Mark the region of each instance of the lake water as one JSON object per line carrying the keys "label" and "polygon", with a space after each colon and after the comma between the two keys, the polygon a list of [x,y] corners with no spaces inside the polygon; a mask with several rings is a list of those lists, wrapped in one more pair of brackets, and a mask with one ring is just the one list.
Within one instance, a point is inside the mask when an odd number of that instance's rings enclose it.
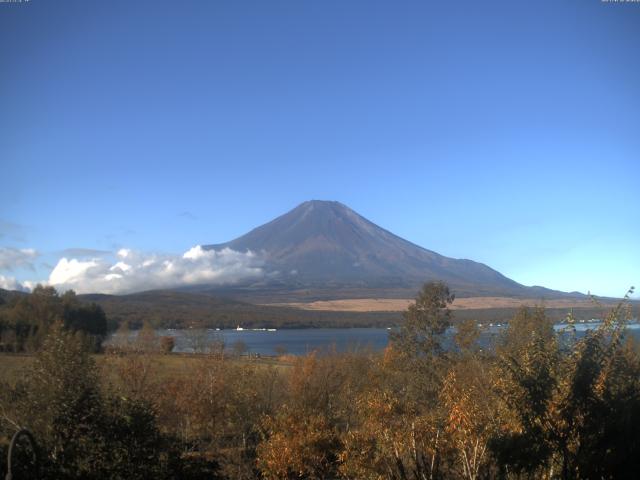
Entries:
{"label": "lake water", "polygon": [[[384,328],[319,328],[317,329],[283,329],[275,331],[261,330],[173,330],[158,330],[157,335],[174,337],[176,343],[174,351],[188,353],[206,350],[206,346],[218,342],[224,342],[225,348],[231,351],[238,342],[242,342],[250,353],[263,355],[275,355],[278,351],[296,355],[303,355],[315,350],[326,351],[334,348],[339,352],[369,349],[377,351],[384,349],[388,342],[389,330]],[[485,347],[490,347],[494,342],[504,327],[500,325],[491,325],[484,330],[479,343]],[[599,323],[578,323],[576,327],[578,337],[583,336],[586,331],[597,327]],[[640,324],[632,323],[627,326],[629,334],[640,339]],[[555,328],[559,331],[567,326],[558,323]],[[450,340],[454,331],[449,331],[445,336]]]}
{"label": "lake water", "polygon": [[208,343],[214,343],[222,340],[227,349],[233,349],[236,343],[242,342],[246,345],[248,352],[264,355],[275,355],[277,351],[285,351],[290,354],[301,355],[317,350],[327,350],[335,347],[337,351],[361,350],[368,348],[375,350],[382,350],[388,343],[388,330],[380,328],[319,328],[317,329],[281,329],[276,331],[258,330],[207,330],[203,332],[194,332],[187,330],[161,330],[156,333],[160,335],[167,335],[175,337],[176,345],[174,351],[181,352],[192,352],[200,347],[201,339],[197,337],[205,332]]}

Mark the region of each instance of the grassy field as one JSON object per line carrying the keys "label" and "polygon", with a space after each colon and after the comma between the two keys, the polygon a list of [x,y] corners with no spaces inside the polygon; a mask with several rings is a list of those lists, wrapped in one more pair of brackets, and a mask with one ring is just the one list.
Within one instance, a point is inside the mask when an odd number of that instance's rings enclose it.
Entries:
{"label": "grassy field", "polygon": [[[276,305],[296,308],[304,310],[353,312],[400,312],[405,310],[415,299],[354,298],[352,299],[324,300],[305,303],[301,302],[293,303],[282,303]],[[494,309],[517,308],[521,306],[532,306],[541,305],[547,308],[562,308],[569,309],[574,308],[581,309],[592,308],[594,304],[591,299],[555,299],[542,301],[531,298],[527,299],[503,297],[466,297],[455,299],[450,308],[454,310],[471,310]],[[607,304],[615,305],[615,302],[607,302]]]}
{"label": "grassy field", "polygon": [[0,382],[6,382],[13,385],[20,377],[22,372],[33,360],[33,356],[29,355],[19,355],[4,353],[0,354]]}
{"label": "grassy field", "polygon": [[[153,368],[153,373],[156,379],[162,379],[187,375],[208,359],[206,355],[174,354],[165,355],[159,354],[146,354],[142,355],[130,354],[137,355],[138,359],[150,363]],[[0,382],[6,382],[12,385],[22,377],[24,371],[34,359],[34,355],[21,354],[17,355],[2,353],[0,357]],[[230,358],[226,360],[235,364],[250,364],[262,367],[289,368],[292,364],[291,357],[272,357],[244,358]],[[93,358],[107,380],[112,375],[115,364],[119,357],[107,354],[95,354]]]}

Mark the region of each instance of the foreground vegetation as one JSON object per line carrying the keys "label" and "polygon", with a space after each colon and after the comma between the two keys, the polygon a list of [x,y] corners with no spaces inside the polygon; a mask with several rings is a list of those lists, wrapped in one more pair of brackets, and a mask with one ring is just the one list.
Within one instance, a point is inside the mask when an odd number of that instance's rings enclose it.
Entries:
{"label": "foreground vegetation", "polygon": [[[613,309],[599,328],[572,342],[560,341],[544,309],[519,309],[493,352],[480,350],[476,322],[458,323],[455,350],[443,350],[442,335],[453,319],[448,307],[453,298],[444,284],[427,284],[405,313],[403,325],[383,353],[312,354],[275,365],[232,359],[219,348],[189,362],[189,370],[168,368],[177,356],[159,357],[160,341],[149,332],[94,361],[86,332],[59,319],[42,329],[40,345],[21,375],[7,376],[0,388],[0,472],[4,473],[7,441],[20,426],[33,431],[41,455],[37,467],[30,464],[26,445],[18,449],[20,469],[33,469],[13,478],[342,478],[346,479],[633,478],[640,465],[640,353],[623,328],[631,313],[625,300]],[[573,326],[569,316],[566,335],[572,336]]]}

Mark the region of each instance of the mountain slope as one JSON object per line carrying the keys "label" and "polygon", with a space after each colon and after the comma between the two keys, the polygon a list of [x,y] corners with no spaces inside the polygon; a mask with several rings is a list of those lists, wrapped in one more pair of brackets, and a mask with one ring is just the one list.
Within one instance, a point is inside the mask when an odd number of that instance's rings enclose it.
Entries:
{"label": "mountain slope", "polygon": [[229,248],[243,252],[249,250],[263,255],[271,283],[279,282],[285,285],[308,286],[353,286],[377,288],[386,287],[413,287],[429,280],[439,280],[447,282],[453,289],[465,294],[497,294],[526,295],[527,288],[483,264],[469,260],[448,258],[407,241],[376,225],[339,202],[317,201],[308,201],[268,223],[263,225],[236,239],[222,244],[203,246],[207,249]]}

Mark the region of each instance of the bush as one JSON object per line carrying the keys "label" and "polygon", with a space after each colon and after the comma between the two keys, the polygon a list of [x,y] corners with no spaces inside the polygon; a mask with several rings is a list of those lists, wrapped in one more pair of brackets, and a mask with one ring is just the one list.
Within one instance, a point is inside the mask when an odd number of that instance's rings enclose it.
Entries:
{"label": "bush", "polygon": [[160,339],[160,347],[161,351],[165,354],[168,354],[172,352],[175,346],[175,341],[174,337],[168,336],[162,336]]}

